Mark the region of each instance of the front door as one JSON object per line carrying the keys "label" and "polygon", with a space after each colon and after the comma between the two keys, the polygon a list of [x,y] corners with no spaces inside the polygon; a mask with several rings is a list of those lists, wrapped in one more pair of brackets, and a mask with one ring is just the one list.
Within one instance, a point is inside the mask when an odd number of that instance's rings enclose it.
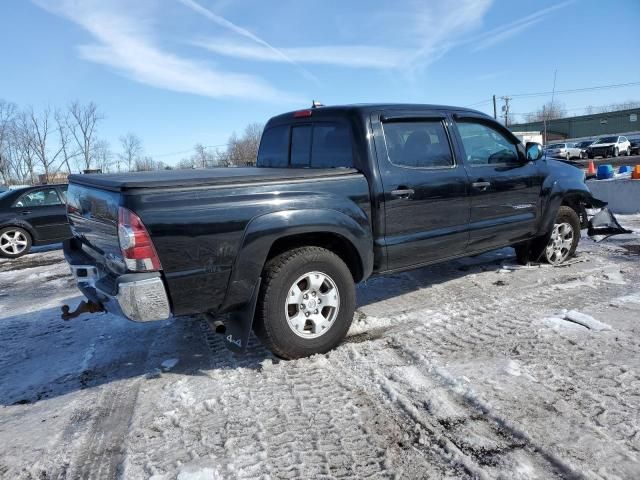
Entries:
{"label": "front door", "polygon": [[543,178],[538,163],[526,160],[526,155],[520,143],[501,126],[490,119],[469,117],[456,119],[458,145],[467,170],[471,195],[471,208],[469,252],[473,252],[510,245],[529,239],[535,234],[538,217],[541,185]]}
{"label": "front door", "polygon": [[394,270],[435,261],[462,253],[467,246],[470,205],[467,176],[464,167],[456,161],[449,132],[449,122],[446,116],[436,111],[432,114],[422,111],[415,115],[410,112],[394,112],[393,116],[373,116],[372,120],[379,170],[384,193],[385,217],[385,243],[387,255],[387,270]]}

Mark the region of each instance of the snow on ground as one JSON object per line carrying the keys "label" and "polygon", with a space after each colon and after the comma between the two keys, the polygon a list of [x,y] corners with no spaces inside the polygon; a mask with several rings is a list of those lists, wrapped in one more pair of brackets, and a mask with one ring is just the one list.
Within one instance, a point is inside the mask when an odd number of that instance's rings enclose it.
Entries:
{"label": "snow on ground", "polygon": [[235,356],[225,349],[221,339],[194,317],[138,325],[106,314],[87,315],[66,323],[59,319],[59,305],[80,300],[59,251],[42,251],[14,261],[0,260],[0,478],[208,479],[229,478],[497,478],[520,479],[573,478],[640,479],[640,216],[620,216],[621,223],[637,233],[598,244],[583,239],[574,263],[561,267],[516,265],[511,248],[409,272],[371,279],[358,287],[358,309],[346,343],[330,353],[296,361],[279,361],[254,340],[246,356]]}

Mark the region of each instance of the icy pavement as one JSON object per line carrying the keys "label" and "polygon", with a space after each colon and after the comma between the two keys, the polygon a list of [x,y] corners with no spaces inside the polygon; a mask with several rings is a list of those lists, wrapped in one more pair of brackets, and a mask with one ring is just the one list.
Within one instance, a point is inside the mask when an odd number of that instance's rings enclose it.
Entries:
{"label": "icy pavement", "polygon": [[[584,239],[574,262],[562,267],[516,265],[510,249],[368,281],[358,288],[359,305],[350,335],[344,344],[329,354],[296,361],[278,361],[255,341],[246,356],[233,356],[200,320],[185,318],[149,324],[135,324],[102,313],[66,322],[59,320],[59,304],[80,300],[59,251],[43,251],[15,261],[0,260],[0,478],[201,479],[234,478],[482,478],[529,479],[566,478],[640,479],[640,234],[596,244]],[[621,222],[640,232],[639,217],[622,217]]]}

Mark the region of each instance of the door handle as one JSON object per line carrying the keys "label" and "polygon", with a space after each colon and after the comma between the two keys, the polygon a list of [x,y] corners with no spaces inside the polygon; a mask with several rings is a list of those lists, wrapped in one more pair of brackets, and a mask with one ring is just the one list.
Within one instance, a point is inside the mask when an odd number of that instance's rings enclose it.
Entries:
{"label": "door handle", "polygon": [[29,210],[24,210],[26,211],[22,211],[21,214],[23,215],[27,215],[31,213],[33,213]]}
{"label": "door handle", "polygon": [[491,184],[491,183],[486,181],[476,181],[478,182],[474,182],[471,184],[473,188],[480,189],[478,190],[485,191]]}
{"label": "door handle", "polygon": [[393,190],[389,193],[394,197],[403,198],[408,198],[416,192],[412,189],[401,187],[397,188],[399,189]]}

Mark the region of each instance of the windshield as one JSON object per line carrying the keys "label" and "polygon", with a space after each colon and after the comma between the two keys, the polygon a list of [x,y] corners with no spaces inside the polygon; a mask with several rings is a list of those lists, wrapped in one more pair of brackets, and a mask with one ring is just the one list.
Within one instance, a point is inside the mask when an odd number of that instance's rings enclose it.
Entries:
{"label": "windshield", "polygon": [[557,143],[558,144],[554,144],[548,145],[547,149],[555,149],[564,148],[565,146],[565,144]]}
{"label": "windshield", "polygon": [[584,147],[588,146],[593,142],[591,141],[584,141],[577,144],[578,147]]}
{"label": "windshield", "polygon": [[611,137],[604,137],[600,139],[599,139],[594,143],[598,144],[613,143],[617,142],[617,137],[613,136]]}

